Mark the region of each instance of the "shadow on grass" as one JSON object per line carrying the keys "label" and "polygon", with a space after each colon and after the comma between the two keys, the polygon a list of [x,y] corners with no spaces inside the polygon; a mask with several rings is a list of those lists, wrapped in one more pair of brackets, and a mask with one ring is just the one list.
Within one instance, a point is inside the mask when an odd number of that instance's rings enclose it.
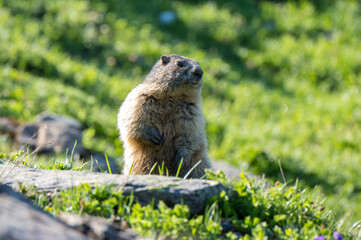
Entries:
{"label": "shadow on grass", "polygon": [[[160,13],[167,10],[175,10],[176,4],[171,1],[151,1],[146,4],[140,0],[119,2],[115,0],[100,1],[96,0],[90,1],[88,7],[82,10],[87,12],[84,16],[96,13],[102,16],[102,20],[91,22],[72,22],[64,24],[56,19],[67,13],[60,10],[49,10],[46,6],[45,1],[34,1],[24,5],[19,1],[5,0],[2,6],[10,10],[11,14],[21,16],[22,18],[38,22],[41,29],[43,21],[52,21],[50,33],[42,29],[41,34],[46,34],[50,41],[49,45],[59,47],[59,51],[65,52],[73,58],[86,64],[90,62],[96,65],[97,69],[111,75],[120,70],[124,72],[131,71],[135,66],[141,69],[144,76],[162,53],[155,51],[149,51],[143,54],[148,56],[139,56],[139,61],[131,62],[127,53],[116,54],[116,65],[112,68],[107,68],[106,62],[108,56],[114,53],[115,42],[123,33],[115,32],[103,39],[100,33],[93,39],[91,45],[87,45],[87,41],[83,33],[89,24],[93,24],[95,29],[99,29],[103,26],[109,26],[111,31],[117,19],[126,19],[130,29],[139,30],[143,25],[148,24],[152,26],[152,31],[161,33],[158,40],[166,45],[173,42],[184,42],[203,50],[209,55],[215,55],[219,57],[230,66],[230,71],[234,75],[217,75],[217,79],[226,79],[227,83],[237,85],[245,79],[260,83],[269,89],[278,89],[287,95],[293,95],[284,88],[283,83],[274,78],[280,70],[278,66],[267,66],[271,71],[264,71],[257,67],[253,67],[237,53],[238,47],[243,46],[244,48],[261,51],[263,39],[259,39],[257,32],[266,29],[267,34],[284,34],[274,30],[267,30],[267,26],[272,19],[266,19],[259,4],[266,1],[254,0],[237,1],[233,0],[222,0],[214,3],[218,8],[225,9],[232,13],[237,13],[245,19],[245,24],[239,29],[234,30],[239,31],[238,36],[228,42],[218,41],[209,30],[210,26],[203,28],[195,28],[178,19],[174,23],[167,25],[162,25],[158,19]],[[100,92],[105,90],[100,86],[79,86],[73,76],[69,76],[60,72],[55,64],[40,56],[35,60],[32,56],[27,60],[20,54],[11,64],[16,68],[20,68],[26,62],[24,70],[38,76],[55,79],[71,86],[75,86],[92,95],[104,95],[102,102],[110,106],[115,100]],[[314,0],[310,2],[317,11],[323,11],[332,5],[330,0]],[[221,100],[227,97],[225,93],[218,91],[210,86],[204,85],[205,92]],[[189,1],[185,3],[197,9],[209,1]],[[287,1],[277,0],[269,2],[285,3]],[[2,62],[8,63],[7,58],[5,58]],[[109,14],[114,15],[108,18]]]}
{"label": "shadow on grass", "polygon": [[[166,44],[173,42],[185,42],[190,43],[209,54],[216,54],[225,62],[229,64],[231,69],[239,78],[230,78],[226,76],[216,76],[220,79],[227,78],[228,83],[237,84],[244,79],[248,79],[261,83],[267,88],[277,88],[288,94],[281,83],[274,79],[274,74],[262,71],[256,67],[250,67],[236,52],[235,47],[242,46],[250,49],[261,50],[261,40],[256,33],[264,28],[268,23],[270,19],[265,19],[260,8],[260,3],[265,1],[255,0],[238,1],[234,0],[222,0],[215,3],[218,8],[226,9],[233,13],[239,14],[245,19],[246,23],[242,28],[237,38],[228,42],[222,42],[214,38],[207,28],[195,29],[178,19],[174,23],[166,26],[159,23],[158,17],[161,12],[167,10],[174,10],[175,4],[170,1],[151,1],[146,4],[140,0],[121,2],[113,0],[101,1],[94,0],[89,2],[89,9],[84,10],[89,12],[94,11],[103,16],[103,21],[93,22],[95,29],[100,29],[103,24],[112,26],[117,19],[127,19],[129,26],[139,29],[145,24],[151,25],[155,32],[163,33],[160,41]],[[58,37],[48,36],[52,42],[51,45],[59,46],[63,51],[85,63],[90,62],[97,64],[98,69],[106,69],[106,60],[109,54],[113,52],[117,33],[111,34],[104,42],[98,35],[88,47],[83,32],[90,23],[77,22],[65,25],[61,22],[55,21],[58,14],[65,14],[61,11],[49,12],[44,6],[45,2],[39,1],[32,2],[27,6],[21,6],[20,1],[4,1],[3,5],[9,9],[12,13],[32,20],[41,22],[45,20],[44,16],[53,16],[52,31]],[[69,76],[61,76],[56,67],[42,58],[39,65],[29,60],[25,70],[49,78],[64,78],[64,82],[71,85],[75,85],[74,80]],[[120,68],[124,71],[131,70],[135,63],[143,72],[147,72],[159,57],[157,52],[151,51],[146,58],[151,60],[129,64],[128,56],[124,54],[117,56],[117,64],[114,68]],[[331,0],[314,0],[310,2],[318,11],[322,11],[330,6]],[[185,1],[189,5],[197,8],[208,1]],[[110,13],[114,15],[114,22],[106,17]],[[94,87],[82,90],[93,93]],[[287,1],[277,0],[269,2],[285,3]],[[270,67],[274,73],[281,69]],[[270,35],[273,31],[268,31]],[[17,67],[16,60],[14,64]]]}
{"label": "shadow on grass", "polygon": [[[283,158],[281,162],[282,169],[286,180],[288,184],[293,183],[298,180],[301,185],[305,185],[312,188],[316,186],[320,186],[325,194],[335,194],[337,191],[337,186],[328,182],[325,178],[316,173],[307,171],[305,167],[303,166],[301,161],[299,161],[290,158],[286,159]],[[260,151],[250,160],[250,164],[254,172],[258,174],[265,174],[267,178],[277,181],[283,182],[283,179],[279,164],[278,159],[275,158],[269,155],[264,151]],[[353,193],[359,192],[361,189],[354,189]]]}

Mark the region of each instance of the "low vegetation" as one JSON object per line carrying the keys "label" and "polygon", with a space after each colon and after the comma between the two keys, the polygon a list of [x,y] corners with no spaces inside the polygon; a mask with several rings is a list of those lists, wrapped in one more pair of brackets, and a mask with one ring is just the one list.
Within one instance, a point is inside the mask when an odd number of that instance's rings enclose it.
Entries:
{"label": "low vegetation", "polygon": [[223,239],[236,239],[240,236],[244,239],[311,239],[321,236],[331,239],[334,234],[341,234],[345,240],[352,236],[347,233],[339,233],[329,210],[325,209],[324,204],[314,196],[310,197],[310,193],[298,189],[297,185],[287,188],[283,185],[278,183],[273,187],[266,188],[263,182],[256,183],[241,173],[239,181],[228,182],[222,173],[216,174],[209,172],[209,178],[228,185],[233,190],[229,192],[224,192],[210,200],[204,214],[191,216],[187,205],[177,205],[172,208],[167,207],[162,201],[157,206],[153,205],[142,206],[131,196],[123,196],[121,187],[112,185],[101,185],[93,188],[86,183],[68,190],[63,190],[54,195],[45,194],[32,187],[20,186],[21,191],[33,199],[36,204],[54,215],[65,212],[79,214],[86,214],[109,218],[115,221],[124,221],[140,235],[152,237],[167,237],[183,239],[219,239],[222,235]]}
{"label": "low vegetation", "polygon": [[[229,190],[221,192],[219,196],[215,196],[208,200],[206,209],[203,214],[191,215],[188,206],[179,204],[171,208],[167,206],[162,202],[143,206],[131,195],[123,195],[122,186],[112,185],[96,185],[92,188],[87,182],[69,189],[50,193],[39,190],[35,187],[24,184],[19,184],[20,191],[32,199],[36,205],[55,216],[61,213],[69,213],[83,215],[89,215],[107,218],[112,221],[125,223],[140,235],[154,238],[209,239],[260,239],[315,239],[319,237],[325,239],[351,239],[358,235],[357,225],[347,231],[342,229],[342,223],[335,219],[332,210],[326,208],[323,195],[299,187],[297,182],[292,186],[288,186],[277,181],[274,186],[264,181],[257,181],[247,178],[245,174],[241,173],[238,180],[229,181],[223,172],[217,173],[207,170],[206,179],[217,181],[226,186]],[[78,171],[83,171],[67,159],[63,160],[57,160],[48,165],[38,164],[29,155],[19,152],[9,156],[0,152],[0,160],[43,169],[52,169],[65,170],[72,169]],[[1,181],[2,170],[0,176]]]}

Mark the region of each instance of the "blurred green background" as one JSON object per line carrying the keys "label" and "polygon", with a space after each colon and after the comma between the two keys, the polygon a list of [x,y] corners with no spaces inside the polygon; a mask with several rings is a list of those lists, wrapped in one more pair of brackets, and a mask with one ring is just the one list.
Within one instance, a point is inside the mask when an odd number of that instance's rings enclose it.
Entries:
{"label": "blurred green background", "polygon": [[[0,115],[15,118],[24,121],[33,121],[36,115],[44,111],[70,116],[80,120],[85,129],[83,142],[86,147],[102,152],[121,161],[122,148],[116,127],[116,116],[119,107],[129,91],[142,81],[154,63],[164,54],[180,54],[197,60],[204,70],[203,107],[207,123],[207,132],[210,159],[228,161],[243,170],[265,175],[269,179],[282,181],[278,164],[280,159],[287,183],[292,184],[298,179],[298,184],[312,191],[317,186],[315,191],[321,196],[327,196],[326,203],[337,216],[345,219],[345,227],[361,219],[361,100],[360,96],[361,78],[361,5],[356,0],[272,1],[251,0],[237,1],[139,1],[96,0],[90,1],[62,0],[0,0]],[[17,150],[7,136],[0,136],[0,151],[9,152]]]}

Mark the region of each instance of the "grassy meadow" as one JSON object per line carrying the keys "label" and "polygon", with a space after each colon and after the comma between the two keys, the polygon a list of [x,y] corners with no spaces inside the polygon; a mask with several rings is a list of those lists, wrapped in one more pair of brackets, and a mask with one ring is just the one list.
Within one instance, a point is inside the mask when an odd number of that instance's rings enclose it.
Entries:
{"label": "grassy meadow", "polygon": [[[361,22],[361,5],[357,0],[269,1],[260,0],[178,1],[141,1],[91,0],[87,1],[67,0],[48,1],[44,0],[0,0],[0,115],[15,118],[24,121],[33,121],[36,115],[44,111],[70,116],[79,120],[85,128],[83,142],[86,147],[102,152],[117,159],[120,164],[123,151],[116,127],[116,116],[119,107],[129,91],[142,81],[152,66],[161,55],[174,53],[196,59],[204,70],[202,97],[211,159],[228,161],[241,170],[262,175],[271,180],[283,182],[279,166],[280,161],[288,185],[304,188],[320,199],[325,199],[326,209],[334,214],[336,221],[345,232],[356,229],[352,225],[361,219]],[[0,136],[0,152],[10,153],[18,151],[7,136]],[[167,23],[161,21],[160,16],[165,11],[171,11],[175,19]]]}

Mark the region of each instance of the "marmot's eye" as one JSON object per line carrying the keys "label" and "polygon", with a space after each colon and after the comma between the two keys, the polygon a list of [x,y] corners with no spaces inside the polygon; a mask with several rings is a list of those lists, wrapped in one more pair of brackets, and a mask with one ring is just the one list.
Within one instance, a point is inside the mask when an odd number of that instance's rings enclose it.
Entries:
{"label": "marmot's eye", "polygon": [[183,67],[184,65],[184,63],[180,61],[177,61],[175,62],[178,67]]}

